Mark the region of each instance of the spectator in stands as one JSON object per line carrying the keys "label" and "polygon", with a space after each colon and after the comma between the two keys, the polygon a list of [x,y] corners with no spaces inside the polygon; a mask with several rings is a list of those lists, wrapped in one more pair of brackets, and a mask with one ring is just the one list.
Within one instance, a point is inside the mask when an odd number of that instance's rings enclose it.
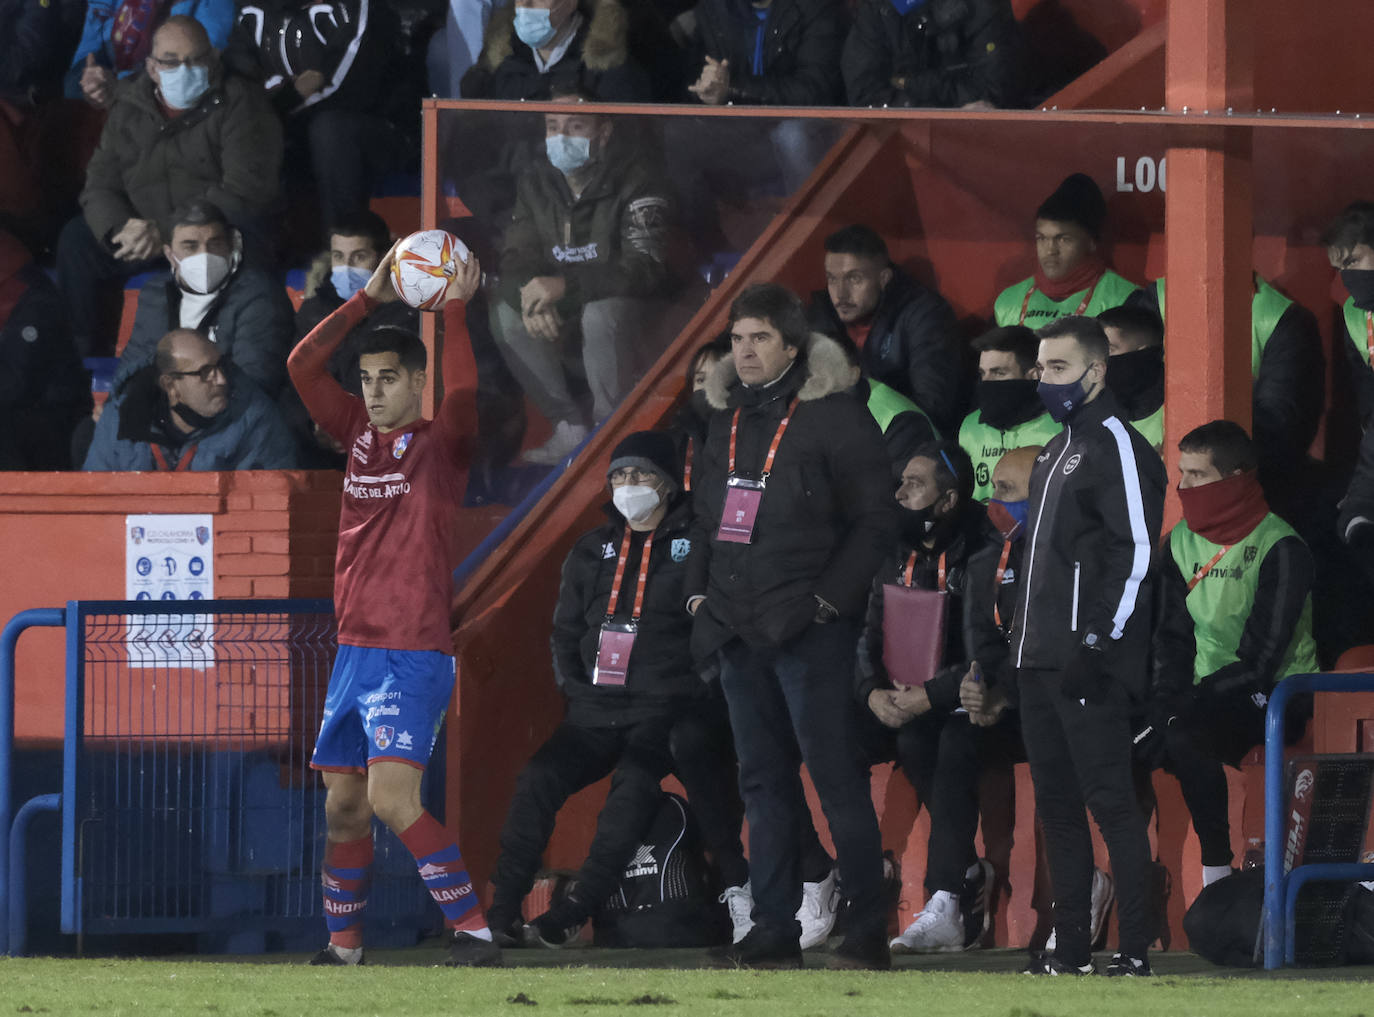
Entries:
{"label": "spectator in stands", "polygon": [[1108,339],[1110,355],[1107,377],[1107,384],[1133,427],[1161,454],[1164,440],[1164,343],[1163,324],[1158,315],[1145,308],[1119,305],[1096,316]]}
{"label": "spectator in stands", "polygon": [[893,477],[897,478],[918,447],[938,439],[939,435],[926,413],[907,397],[880,382],[864,377],[862,355],[852,342],[841,340],[838,344],[846,360],[845,369],[852,380],[849,393],[866,406],[883,433],[884,443],[893,467]]}
{"label": "spectator in stands", "polygon": [[1109,353],[1106,337],[1096,320],[1071,315],[1040,329],[1040,393],[1052,415],[1068,426],[1047,443],[1033,470],[1028,511],[1032,526],[1024,554],[1025,576],[1017,603],[1012,640],[1022,727],[1052,875],[1057,943],[1053,954],[1033,955],[1028,971],[1037,974],[1089,974],[1094,970],[1090,951],[1091,845],[1085,807],[1090,808],[1107,844],[1119,900],[1120,942],[1107,975],[1148,975],[1147,949],[1154,936],[1149,926],[1146,886],[1150,857],[1145,825],[1132,792],[1130,703],[1145,695],[1151,586],[1147,570],[1159,538],[1165,480],[1162,460],[1128,424],[1105,383]]}
{"label": "spectator in stands", "polygon": [[[694,546],[688,533],[692,511],[677,482],[680,471],[670,435],[640,431],[619,442],[606,469],[611,496],[610,520],[580,537],[564,563],[552,637],[554,678],[567,703],[565,718],[521,772],[502,830],[488,924],[500,945],[564,946],[614,891],[659,807],[661,780],[674,768],[668,740],[676,715],[707,691],[689,664],[690,619],[683,611],[685,577]],[[610,775],[613,780],[591,846],[570,892],[522,930],[521,905],[532,886],[560,809],[572,794]]]}
{"label": "spectator in stands", "polygon": [[650,73],[630,40],[637,17],[633,4],[612,0],[525,0],[492,10],[480,58],[462,79],[463,98],[518,99],[546,99],[575,92],[602,102],[643,102],[655,97]]}
{"label": "spectator in stands", "polygon": [[1048,415],[1037,391],[1040,372],[1036,363],[1039,341],[1033,330],[1019,324],[992,329],[974,340],[971,347],[978,353],[978,381],[974,394],[975,408],[963,421],[959,429],[959,443],[973,463],[975,480],[972,497],[985,503],[994,494],[993,473],[998,460],[1010,449],[1045,443],[1063,428]]}
{"label": "spectator in stands", "polygon": [[1345,350],[1349,373],[1352,378],[1361,428],[1367,430],[1374,415],[1374,202],[1358,201],[1348,206],[1322,233],[1320,242],[1325,248],[1332,267],[1338,269],[1343,284],[1350,295],[1343,305],[1344,331],[1350,342],[1338,344]]}
{"label": "spectator in stands", "polygon": [[83,468],[87,470],[200,471],[251,469],[291,469],[297,466],[296,450],[287,429],[272,400],[230,364],[216,344],[194,330],[178,328],[167,333],[157,344],[155,361],[132,375],[100,416]]}
{"label": "spectator in stands", "polygon": [[531,464],[554,465],[571,453],[588,435],[588,414],[570,388],[563,360],[580,353],[591,398],[591,421],[605,420],[666,342],[662,318],[672,284],[670,257],[672,208],[665,182],[635,147],[619,138],[613,117],[579,112],[546,114],[545,156],[527,168],[518,181],[516,207],[502,253],[500,299],[496,309],[497,339],[510,370],[555,429],[548,443],[524,455]]}
{"label": "spectator in stands", "polygon": [[61,8],[56,2],[36,3],[29,0],[0,0],[0,101],[22,104],[34,102],[37,92],[51,80],[54,68],[63,66],[66,37]]}
{"label": "spectator in stands", "polygon": [[250,248],[266,250],[266,210],[276,196],[281,152],[280,128],[260,88],[222,70],[204,28],[192,18],[174,15],[157,30],[145,73],[120,84],[97,149],[89,164],[81,202],[83,214],[69,221],[57,247],[59,280],[78,350],[84,355],[111,350],[114,336],[101,334],[99,304],[105,287],[155,265],[171,232],[172,210],[198,197],[212,201],[241,229]]}
{"label": "spectator in stands", "polygon": [[737,964],[800,967],[798,911],[802,887],[797,829],[806,811],[797,763],[805,761],[829,823],[850,914],[846,935],[835,956],[848,967],[888,967],[880,836],[858,747],[858,713],[847,685],[868,585],[894,535],[890,471],[877,428],[867,410],[844,392],[850,379],[833,371],[840,358],[819,353],[834,341],[809,331],[801,302],[782,286],[763,284],[747,288],[731,307],[732,358],[708,381],[708,401],[714,412],[694,479],[694,551],[687,584],[687,609],[694,614],[693,658],[718,660],[740,763],[740,782],[749,821],[754,927],[727,955]]}
{"label": "spectator in stands", "polygon": [[57,291],[21,242],[0,226],[0,470],[49,470],[70,468],[70,441],[75,424],[89,413],[91,405],[90,380],[73,347]]}
{"label": "spectator in stands", "polygon": [[855,223],[834,232],[825,239],[824,269],[827,289],[813,293],[810,314],[813,327],[837,338],[847,336],[863,353],[864,374],[913,400],[931,419],[937,429],[946,433],[956,427],[965,389],[954,311],[937,292],[927,289],[891,261],[885,242],[872,228]]}
{"label": "spectator in stands", "polygon": [[[119,80],[133,77],[153,54],[153,40],[158,29],[173,17],[192,18],[202,25],[211,47],[222,50],[228,42],[235,12],[234,0],[174,0],[170,3],[150,3],[145,0],[87,0],[84,25],[66,78],[65,93],[68,98],[83,99],[95,109],[108,109],[117,97],[116,85]],[[31,3],[34,8],[49,4]]]}
{"label": "spectator in stands", "polygon": [[1026,104],[1025,46],[1010,0],[859,0],[844,48],[841,65],[850,105],[982,109],[1016,107]]}
{"label": "spectator in stands", "polygon": [[[1152,695],[1140,745],[1144,753],[1177,777],[1200,844],[1204,886],[1231,873],[1232,856],[1224,764],[1238,766],[1244,755],[1264,741],[1267,700],[1275,685],[1289,675],[1319,671],[1311,623],[1314,562],[1305,543],[1290,526],[1270,512],[1257,478],[1257,452],[1243,427],[1220,419],[1192,430],[1179,442],[1179,493],[1184,519],[1171,530],[1157,569]],[[1301,736],[1301,722],[1285,725],[1291,740]],[[1296,721],[1303,707],[1295,702],[1290,711]]]}
{"label": "spectator in stands", "polygon": [[1137,287],[1108,268],[1099,251],[1107,209],[1100,187],[1088,176],[1079,172],[1068,176],[1037,210],[1034,230],[1037,265],[1035,275],[1003,291],[995,300],[994,315],[997,326],[1023,324],[1035,329],[1066,315],[1094,316],[1125,301]]}
{"label": "spectator in stands", "polygon": [[255,0],[239,7],[232,54],[256,70],[283,121],[289,155],[286,164],[293,191],[317,194],[322,224],[336,223],[367,210],[370,196],[383,173],[404,164],[407,141],[396,125],[413,116],[419,87],[408,88],[408,79],[399,60],[400,26],[392,5],[371,0],[334,0],[326,5],[302,0]]}
{"label": "spectator in stands", "polygon": [[[923,953],[962,950],[980,940],[993,881],[991,866],[978,858],[974,844],[978,822],[979,730],[959,708],[960,685],[971,664],[963,624],[969,560],[995,539],[984,506],[971,498],[974,471],[967,455],[952,440],[923,444],[905,465],[896,497],[900,507],[900,535],[872,582],[865,623],[858,648],[855,689],[860,704],[893,733],[891,752],[930,813],[930,827],[925,884],[930,898],[906,930],[889,944],[893,952]],[[944,628],[937,669],[921,684],[906,673],[888,670],[893,658],[884,642],[892,633],[919,628],[920,620],[903,613],[904,599],[885,593],[892,586],[943,592]],[[934,637],[933,629],[921,633]]]}
{"label": "spectator in stands", "polygon": [[285,363],[292,341],[291,304],[280,282],[264,271],[243,262],[240,236],[219,208],[205,200],[192,200],[173,215],[170,239],[162,250],[173,271],[156,275],[142,286],[131,334],[113,378],[116,388],[154,359],[158,343],[169,330],[184,329],[199,331],[231,359],[240,373],[274,399],[287,381]]}

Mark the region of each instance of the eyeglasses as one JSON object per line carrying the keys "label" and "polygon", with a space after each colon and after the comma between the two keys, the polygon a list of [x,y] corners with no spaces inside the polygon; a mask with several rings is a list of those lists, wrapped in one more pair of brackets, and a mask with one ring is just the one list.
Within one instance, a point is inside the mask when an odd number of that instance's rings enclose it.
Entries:
{"label": "eyeglasses", "polygon": [[217,373],[227,380],[227,374],[230,367],[229,357],[223,356],[214,362],[207,364],[196,370],[188,371],[169,371],[164,373],[169,377],[197,377],[201,382],[209,384]]}
{"label": "eyeglasses", "polygon": [[635,468],[621,468],[609,474],[609,480],[612,485],[639,484],[650,484],[655,482],[658,477],[657,473],[651,470],[643,470]]}
{"label": "eyeglasses", "polygon": [[208,64],[212,51],[206,51],[199,54],[185,58],[174,58],[152,57],[153,61],[160,69],[171,71],[183,66],[204,66]]}

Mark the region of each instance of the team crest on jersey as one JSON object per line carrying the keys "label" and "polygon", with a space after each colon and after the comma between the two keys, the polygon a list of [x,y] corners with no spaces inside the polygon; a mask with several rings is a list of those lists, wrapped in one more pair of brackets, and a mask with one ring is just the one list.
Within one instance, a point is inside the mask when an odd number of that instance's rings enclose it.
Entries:
{"label": "team crest on jersey", "polygon": [[374,737],[374,741],[377,747],[384,750],[388,748],[393,742],[395,734],[394,727],[387,725],[380,725],[375,730]]}
{"label": "team crest on jersey", "polygon": [[1083,456],[1079,453],[1074,453],[1066,462],[1063,468],[1063,474],[1067,476],[1074,472],[1080,464]]}
{"label": "team crest on jersey", "polygon": [[687,538],[676,538],[671,541],[670,551],[673,562],[680,562],[686,559],[690,552],[691,548],[691,541]]}
{"label": "team crest on jersey", "polygon": [[1258,547],[1253,545],[1244,547],[1244,564],[1251,565],[1256,561],[1258,553]]}
{"label": "team crest on jersey", "polygon": [[394,458],[398,460],[402,458],[411,442],[413,435],[409,432],[402,435],[394,442],[392,452]]}

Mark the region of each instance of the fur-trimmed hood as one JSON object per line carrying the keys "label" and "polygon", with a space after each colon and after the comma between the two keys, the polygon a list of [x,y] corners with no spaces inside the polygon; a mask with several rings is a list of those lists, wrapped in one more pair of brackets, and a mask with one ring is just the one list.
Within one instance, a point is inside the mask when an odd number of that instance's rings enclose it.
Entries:
{"label": "fur-trimmed hood", "polygon": [[[850,377],[853,369],[845,353],[838,342],[819,332],[811,332],[807,344],[804,370],[806,378],[798,392],[798,398],[802,401],[816,400],[851,388]],[[730,394],[739,382],[732,356],[727,355],[719,360],[709,372],[704,390],[708,404],[716,411],[728,408]]]}
{"label": "fur-trimmed hood", "polygon": [[[582,62],[592,72],[603,72],[622,66],[628,57],[628,13],[619,0],[582,0],[577,7],[587,23],[581,51]],[[514,3],[492,10],[485,34],[483,48],[479,61],[486,70],[493,71],[513,53],[517,39],[514,32]]]}

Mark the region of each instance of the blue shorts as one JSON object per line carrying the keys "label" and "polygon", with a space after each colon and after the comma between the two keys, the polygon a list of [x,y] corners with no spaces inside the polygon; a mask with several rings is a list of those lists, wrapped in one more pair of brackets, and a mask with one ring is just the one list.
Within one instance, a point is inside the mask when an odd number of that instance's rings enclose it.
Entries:
{"label": "blue shorts", "polygon": [[339,645],[328,687],[321,726],[310,765],[314,769],[364,773],[366,766],[377,760],[400,761],[421,769],[426,768],[455,684],[455,658],[436,651],[393,650]]}

